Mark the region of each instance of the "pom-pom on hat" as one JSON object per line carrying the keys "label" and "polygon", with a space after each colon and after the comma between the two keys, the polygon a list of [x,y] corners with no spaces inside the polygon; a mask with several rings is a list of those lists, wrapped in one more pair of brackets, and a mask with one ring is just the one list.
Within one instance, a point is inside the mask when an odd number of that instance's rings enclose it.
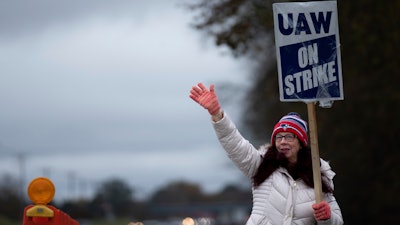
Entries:
{"label": "pom-pom on hat", "polygon": [[308,146],[307,125],[306,121],[303,120],[298,113],[294,112],[291,112],[281,118],[277,124],[274,127],[271,137],[271,144],[275,145],[274,137],[280,132],[289,132],[295,134],[300,141],[304,146]]}

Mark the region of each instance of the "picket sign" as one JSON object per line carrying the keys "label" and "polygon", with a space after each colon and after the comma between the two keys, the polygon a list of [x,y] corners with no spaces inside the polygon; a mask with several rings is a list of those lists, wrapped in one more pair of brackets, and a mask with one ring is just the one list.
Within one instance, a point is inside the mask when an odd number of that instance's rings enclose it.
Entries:
{"label": "picket sign", "polygon": [[307,104],[310,133],[310,144],[312,156],[312,163],[315,195],[317,204],[322,200],[322,185],[318,144],[315,103],[320,102],[320,107],[331,107],[333,100],[344,100],[343,92],[339,34],[337,14],[337,1],[317,1],[313,2],[297,2],[273,3],[274,25],[275,39],[277,59],[280,100],[283,102],[290,102],[301,101]]}

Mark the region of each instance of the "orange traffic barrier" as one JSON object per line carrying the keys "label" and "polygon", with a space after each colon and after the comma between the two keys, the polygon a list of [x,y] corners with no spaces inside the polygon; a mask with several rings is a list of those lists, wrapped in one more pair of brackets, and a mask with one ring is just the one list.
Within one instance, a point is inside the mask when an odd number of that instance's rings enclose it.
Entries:
{"label": "orange traffic barrier", "polygon": [[23,225],[79,225],[79,223],[67,214],[53,206],[48,204],[53,199],[55,192],[55,188],[53,183],[48,178],[42,177],[38,177],[31,181],[31,183],[29,184],[27,192],[30,199],[34,204],[25,207],[24,212]]}

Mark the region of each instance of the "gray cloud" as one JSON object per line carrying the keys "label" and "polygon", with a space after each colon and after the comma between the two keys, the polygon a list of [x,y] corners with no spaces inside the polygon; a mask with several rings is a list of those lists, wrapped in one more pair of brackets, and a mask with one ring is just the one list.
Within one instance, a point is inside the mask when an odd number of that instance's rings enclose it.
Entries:
{"label": "gray cloud", "polygon": [[92,17],[104,17],[111,20],[117,18],[128,16],[138,21],[144,20],[146,16],[157,16],[158,10],[171,10],[171,5],[174,7],[178,5],[180,1],[135,0],[118,0],[114,1],[104,0],[87,0],[83,1],[77,0],[62,1],[44,0],[27,1],[19,0],[13,1],[0,1],[0,28],[2,31],[0,37],[7,38],[12,38],[16,36],[25,35],[28,33],[42,31],[52,26],[64,26],[70,23],[76,23]]}
{"label": "gray cloud", "polygon": [[[222,169],[222,175],[204,170],[217,171],[228,161],[218,143],[211,128],[209,115],[202,108],[191,101],[188,96],[191,86],[201,81],[207,84],[224,80],[241,83],[242,72],[237,62],[228,57],[221,56],[219,52],[200,40],[194,31],[188,28],[188,16],[172,1],[77,1],[4,1],[0,2],[0,80],[0,144],[0,174],[6,172],[18,174],[17,153],[26,156],[27,180],[44,174],[44,168],[51,168],[53,178],[61,183],[68,172],[75,172],[79,178],[97,181],[113,175],[122,177],[146,189],[175,178],[193,178],[215,188],[237,176],[227,176],[231,169]],[[162,163],[168,163],[168,171],[163,167]],[[180,164],[183,158],[186,164]],[[188,170],[186,165],[193,165]],[[146,175],[154,177],[149,180]],[[221,89],[217,86],[217,94]]]}

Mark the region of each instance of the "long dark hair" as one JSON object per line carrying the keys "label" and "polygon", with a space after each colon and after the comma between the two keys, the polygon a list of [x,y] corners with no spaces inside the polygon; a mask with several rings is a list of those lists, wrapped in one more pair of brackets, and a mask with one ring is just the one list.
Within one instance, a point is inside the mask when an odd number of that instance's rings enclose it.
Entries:
{"label": "long dark hair", "polygon": [[[256,187],[266,180],[274,171],[280,167],[286,168],[291,176],[295,179],[301,179],[308,187],[314,188],[313,174],[312,167],[311,151],[310,147],[303,147],[299,150],[297,158],[297,163],[294,165],[289,165],[288,161],[284,155],[278,152],[275,145],[268,146],[268,148],[258,169],[256,173],[253,177],[253,185]],[[332,193],[333,189],[326,183],[326,179],[322,179],[322,191],[326,193]],[[320,176],[325,176],[322,172]]]}

